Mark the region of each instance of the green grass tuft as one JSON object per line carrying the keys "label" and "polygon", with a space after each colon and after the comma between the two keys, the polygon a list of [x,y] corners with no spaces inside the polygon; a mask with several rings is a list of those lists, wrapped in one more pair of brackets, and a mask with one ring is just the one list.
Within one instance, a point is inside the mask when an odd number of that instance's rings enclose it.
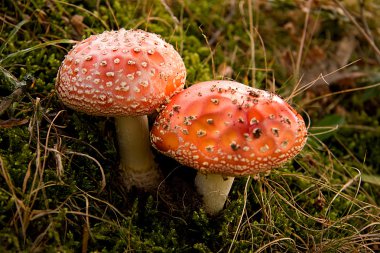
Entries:
{"label": "green grass tuft", "polygon": [[[0,93],[0,252],[267,252],[375,252],[380,250],[380,150],[379,53],[379,7],[376,1],[300,1],[251,1],[252,20],[248,12],[248,1],[171,1],[167,0],[109,1],[45,1],[41,0],[21,1],[2,0],[0,4]],[[167,178],[156,194],[142,193],[135,189],[126,194],[118,185],[117,161],[118,157],[113,119],[85,115],[66,108],[55,94],[54,83],[61,62],[74,43],[93,34],[120,28],[138,28],[159,34],[180,52],[188,72],[187,85],[216,78],[230,79],[261,88],[274,90],[294,104],[310,122],[308,146],[291,162],[267,175],[236,179],[224,210],[215,217],[208,217],[202,209],[193,185],[194,171],[158,154],[156,158]],[[29,75],[35,78],[33,85],[26,85]],[[305,13],[312,2],[308,18]],[[314,80],[316,85],[306,85]]]}

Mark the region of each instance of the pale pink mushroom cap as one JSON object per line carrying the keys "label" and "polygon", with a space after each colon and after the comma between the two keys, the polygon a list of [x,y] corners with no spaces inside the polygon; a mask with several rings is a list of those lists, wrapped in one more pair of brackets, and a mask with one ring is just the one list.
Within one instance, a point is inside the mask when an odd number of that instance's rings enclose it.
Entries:
{"label": "pale pink mushroom cap", "polygon": [[75,45],[65,58],[59,70],[56,85],[56,89],[62,101],[70,108],[90,114],[101,116],[138,116],[152,113],[156,108],[167,100],[175,93],[183,89],[186,76],[186,70],[182,59],[176,50],[157,35],[140,30],[128,30],[122,29],[118,31],[106,31],[101,34],[92,36]]}
{"label": "pale pink mushroom cap", "polygon": [[240,176],[254,174],[278,167],[298,154],[305,145],[307,138],[307,130],[303,119],[293,108],[277,95],[266,91],[252,88],[236,82],[226,81],[210,81],[193,85],[180,93],[173,96],[169,104],[161,111],[154,124],[151,134],[152,145],[161,152],[175,159],[183,164],[197,169],[205,173],[221,174],[232,176]]}

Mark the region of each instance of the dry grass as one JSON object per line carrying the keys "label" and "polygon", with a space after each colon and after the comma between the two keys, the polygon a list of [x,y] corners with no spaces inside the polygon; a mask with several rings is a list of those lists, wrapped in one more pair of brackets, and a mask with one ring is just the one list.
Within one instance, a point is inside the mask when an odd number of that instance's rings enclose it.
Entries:
{"label": "dry grass", "polygon": [[[244,252],[375,252],[380,250],[380,207],[378,186],[366,180],[367,176],[379,172],[353,149],[346,140],[338,137],[322,139],[343,129],[370,132],[376,139],[379,132],[378,125],[331,122],[327,125],[317,125],[326,115],[335,114],[340,104],[352,105],[347,99],[355,99],[368,90],[379,91],[380,82],[367,81],[378,69],[379,54],[376,25],[380,25],[375,18],[380,9],[374,0],[347,6],[349,1],[294,1],[290,3],[258,1],[226,1],[217,4],[212,2],[195,4],[187,1],[145,1],[120,8],[120,2],[101,1],[86,5],[79,5],[53,0],[49,6],[34,0],[30,3],[41,7],[41,12],[32,12],[26,3],[11,3],[22,11],[37,19],[23,20],[19,14],[12,18],[6,12],[1,18],[1,29],[7,31],[8,37],[1,36],[0,65],[19,76],[29,72],[39,75],[40,81],[19,100],[8,103],[1,120],[9,118],[27,119],[28,125],[14,125],[1,131],[1,143],[14,134],[11,130],[27,131],[29,139],[22,142],[30,153],[25,168],[12,162],[10,151],[3,149],[0,153],[0,205],[5,208],[0,221],[4,228],[0,233],[5,234],[10,241],[3,249],[35,252],[44,251],[51,245],[53,251],[130,251],[147,250],[157,251]],[[116,153],[114,149],[112,122],[106,119],[95,119],[64,110],[52,91],[43,85],[54,84],[54,75],[27,57],[42,50],[51,50],[61,58],[70,45],[81,37],[103,30],[131,27],[161,32],[183,55],[189,71],[188,85],[207,78],[219,77],[236,80],[252,86],[266,87],[283,95],[287,101],[295,103],[308,120],[309,140],[307,147],[293,163],[266,175],[259,175],[237,180],[225,211],[217,218],[208,218],[193,200],[198,198],[192,187],[191,173],[177,164],[163,157],[157,157],[167,176],[154,197],[136,190],[124,196],[115,185]],[[352,52],[347,62],[331,63],[329,47],[337,46],[341,41],[320,36],[330,33],[342,37],[352,35],[345,33],[356,30],[355,34],[365,45],[345,52]],[[322,31],[324,23],[332,20],[341,22],[346,31]],[[21,34],[36,43],[16,50],[15,39]],[[351,74],[361,67],[367,78],[361,86],[356,85],[357,79]],[[71,30],[66,30],[54,15],[54,11],[60,13],[63,21],[72,26]],[[80,23],[69,23],[74,14],[84,17]],[[347,78],[350,85],[338,85],[339,91],[329,89]],[[334,68],[313,68],[317,62],[323,66],[332,64]],[[176,193],[169,193],[167,189],[173,185],[178,187]],[[314,75],[311,82],[308,72],[311,68]],[[26,28],[32,22],[36,31]],[[346,114],[354,116],[353,112],[345,110]],[[53,59],[50,67],[58,65]],[[210,15],[201,14],[204,8]],[[51,19],[42,12],[50,12]],[[60,31],[59,36],[49,30]],[[332,15],[331,20],[322,15]],[[45,33],[41,36],[40,25]]]}

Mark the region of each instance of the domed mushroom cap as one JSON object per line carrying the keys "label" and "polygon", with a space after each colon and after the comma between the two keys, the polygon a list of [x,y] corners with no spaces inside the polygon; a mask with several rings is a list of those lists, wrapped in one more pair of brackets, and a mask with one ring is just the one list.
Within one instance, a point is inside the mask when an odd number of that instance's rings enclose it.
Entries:
{"label": "domed mushroom cap", "polygon": [[232,176],[237,176],[253,174],[275,168],[297,155],[306,143],[307,133],[304,121],[300,115],[283,100],[278,96],[269,92],[252,88],[236,82],[226,81],[210,81],[197,84],[172,97],[171,101],[160,113],[154,124],[151,134],[152,145],[161,152],[175,159],[181,163],[207,173],[222,174]]}
{"label": "domed mushroom cap", "polygon": [[182,59],[176,50],[157,35],[140,30],[128,30],[122,29],[118,31],[108,31],[90,37],[77,44],[66,56],[59,70],[56,85],[56,89],[61,99],[68,107],[94,115],[105,116],[136,116],[148,114],[152,112],[167,99],[175,93],[183,89],[186,76],[186,70]]}

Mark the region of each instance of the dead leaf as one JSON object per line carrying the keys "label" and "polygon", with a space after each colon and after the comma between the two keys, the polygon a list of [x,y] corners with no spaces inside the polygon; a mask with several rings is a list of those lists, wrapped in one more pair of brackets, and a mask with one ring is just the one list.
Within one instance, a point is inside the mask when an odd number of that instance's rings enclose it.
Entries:
{"label": "dead leaf", "polygon": [[16,126],[20,126],[28,123],[29,121],[29,119],[10,119],[6,120],[0,121],[0,128],[11,128]]}
{"label": "dead leaf", "polygon": [[[319,89],[317,86],[328,84],[344,79],[350,78],[355,79],[364,75],[364,73],[358,72],[353,73],[349,70],[345,70],[337,71],[338,69],[342,68],[349,63],[353,52],[357,46],[357,42],[354,35],[342,38],[335,46],[335,49],[325,48],[333,53],[329,55],[325,52],[323,48],[314,47],[306,55],[305,63],[301,71],[302,78],[301,87],[314,82],[312,89]],[[323,74],[323,78],[319,78],[322,76]]]}
{"label": "dead leaf", "polygon": [[5,97],[1,97],[0,100],[0,115],[1,115],[11,106],[13,102],[18,101],[24,93],[25,91],[25,89],[21,88],[18,88],[15,90],[9,95]]}
{"label": "dead leaf", "polygon": [[231,78],[233,73],[233,71],[232,67],[228,65],[224,62],[225,63],[220,64],[218,67],[217,71],[218,75],[225,78],[228,77],[226,78]]}
{"label": "dead leaf", "polygon": [[284,25],[283,24],[283,28],[287,31],[288,31],[289,35],[293,36],[292,37],[292,38],[296,37],[297,33],[297,29],[294,24],[294,23],[290,21],[288,22]]}
{"label": "dead leaf", "polygon": [[83,23],[84,17],[80,15],[75,15],[71,17],[70,22],[78,36],[82,37],[84,33],[84,30],[87,26]]}

